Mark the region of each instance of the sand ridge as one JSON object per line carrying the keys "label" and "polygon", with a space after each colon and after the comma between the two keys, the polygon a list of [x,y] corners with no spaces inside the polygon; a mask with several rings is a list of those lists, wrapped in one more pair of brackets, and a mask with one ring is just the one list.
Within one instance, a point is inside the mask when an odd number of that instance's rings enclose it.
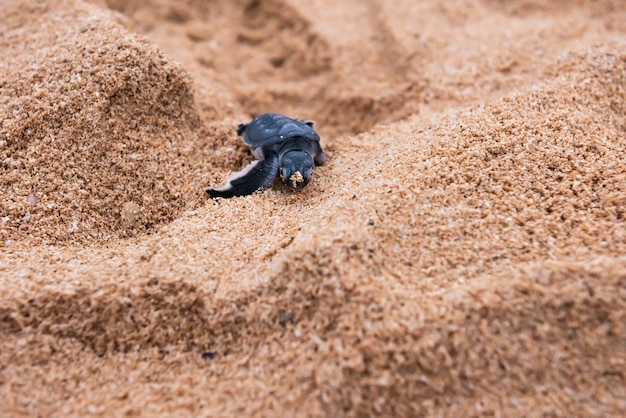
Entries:
{"label": "sand ridge", "polygon": [[[0,282],[0,389],[3,415],[83,415],[228,416],[492,415],[619,416],[625,412],[626,290],[624,190],[626,47],[622,39],[625,10],[620,2],[576,2],[566,14],[547,2],[398,2],[395,8],[378,2],[345,2],[333,9],[325,1],[211,2],[59,2],[10,4],[1,37],[2,192]],[[329,159],[306,188],[296,194],[279,185],[243,199],[209,200],[201,193],[204,186],[218,184],[252,159],[233,129],[258,111],[278,111],[317,121]],[[110,189],[109,200],[99,196],[100,185]],[[72,152],[53,140],[64,136]]]}

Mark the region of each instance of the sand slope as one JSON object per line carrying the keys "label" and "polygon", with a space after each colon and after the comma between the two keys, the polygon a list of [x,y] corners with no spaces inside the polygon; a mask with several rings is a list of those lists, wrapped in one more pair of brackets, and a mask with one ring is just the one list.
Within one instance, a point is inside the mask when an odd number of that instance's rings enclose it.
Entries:
{"label": "sand slope", "polygon": [[[619,416],[626,413],[626,190],[626,43],[626,8],[620,1],[573,2],[566,11],[548,1],[415,2],[299,1],[134,2],[74,1],[3,3],[7,18],[0,22],[0,374],[1,415],[252,416],[423,416]],[[329,160],[306,189],[296,195],[279,186],[249,197],[214,201],[205,198],[201,187],[218,184],[251,159],[233,128],[254,113],[272,110],[317,120]]]}

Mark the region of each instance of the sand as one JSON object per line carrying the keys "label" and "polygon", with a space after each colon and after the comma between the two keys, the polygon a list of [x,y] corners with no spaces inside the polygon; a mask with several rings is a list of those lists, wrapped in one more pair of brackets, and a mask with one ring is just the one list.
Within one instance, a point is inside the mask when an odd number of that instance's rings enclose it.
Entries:
{"label": "sand", "polygon": [[[411,1],[301,0],[134,1],[2,0],[0,28],[0,416],[625,416],[626,404],[626,3],[618,0],[556,2],[545,0]],[[247,197],[211,201],[202,188],[219,185],[254,158],[235,133],[237,125],[266,110],[315,121],[328,159],[305,189],[295,194],[281,184]]]}

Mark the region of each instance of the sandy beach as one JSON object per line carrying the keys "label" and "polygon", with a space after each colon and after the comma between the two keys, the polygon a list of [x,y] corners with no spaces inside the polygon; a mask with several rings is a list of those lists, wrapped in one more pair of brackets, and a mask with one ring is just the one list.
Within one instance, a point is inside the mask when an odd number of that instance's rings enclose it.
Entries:
{"label": "sandy beach", "polygon": [[[94,0],[0,1],[0,224],[0,417],[141,416],[285,416],[496,416],[626,416],[626,2],[615,0],[341,1],[261,0]],[[304,190],[293,192],[279,182],[251,196],[210,200],[203,188],[218,186],[254,159],[235,127],[266,111],[315,122],[327,159]]]}

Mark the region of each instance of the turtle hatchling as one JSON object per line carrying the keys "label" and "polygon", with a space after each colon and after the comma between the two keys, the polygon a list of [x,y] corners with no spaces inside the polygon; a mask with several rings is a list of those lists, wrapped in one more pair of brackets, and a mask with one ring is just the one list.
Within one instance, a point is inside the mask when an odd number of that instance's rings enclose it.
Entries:
{"label": "turtle hatchling", "polygon": [[313,122],[302,121],[273,113],[266,113],[254,118],[249,124],[239,124],[237,131],[238,135],[242,136],[244,143],[250,147],[252,154],[258,159],[251,163],[239,172],[232,175],[224,186],[220,188],[205,188],[206,192],[213,198],[226,198],[249,195],[260,189],[266,188],[270,186],[278,173],[286,185],[294,190],[299,190],[308,184],[312,176],[314,165],[320,165],[324,163],[326,158],[320,144],[320,138],[313,128]]}

